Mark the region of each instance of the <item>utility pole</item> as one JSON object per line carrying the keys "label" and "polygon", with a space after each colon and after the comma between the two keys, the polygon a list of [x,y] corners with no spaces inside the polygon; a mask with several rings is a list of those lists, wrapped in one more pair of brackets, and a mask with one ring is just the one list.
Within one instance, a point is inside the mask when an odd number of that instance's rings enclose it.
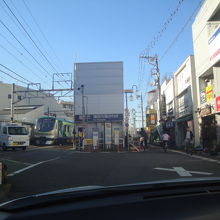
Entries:
{"label": "utility pole", "polygon": [[83,122],[83,135],[85,139],[85,112],[84,97],[84,86],[82,83],[80,90],[81,88],[82,98],[82,108]]}
{"label": "utility pole", "polygon": [[[128,146],[126,146],[128,149],[129,152],[129,142],[128,144],[129,140],[128,133],[129,135],[128,128],[129,130],[128,125],[129,124],[126,124],[130,122],[126,122],[125,127],[126,125],[126,145]],[[126,91],[125,95],[126,93],[126,114],[128,114],[128,105],[127,94],[128,94]],[[127,115],[126,116],[127,118]]]}
{"label": "utility pole", "polygon": [[129,152],[129,116],[128,103],[128,99],[127,94],[129,93],[133,93],[133,90],[131,89],[126,89],[128,90],[124,90],[124,92],[126,96],[126,104],[125,117],[126,121],[125,119],[126,134],[126,147],[128,150]]}
{"label": "utility pole", "polygon": [[15,85],[13,82],[11,89],[11,122],[15,121],[14,120],[14,97],[15,89]]}
{"label": "utility pole", "polygon": [[144,128],[144,122],[143,109],[143,101],[142,92],[141,95],[141,105],[142,119],[142,128]]}
{"label": "utility pole", "polygon": [[156,86],[158,91],[159,108],[159,112],[160,120],[162,120],[162,113],[161,96],[161,91],[160,78],[160,74],[158,62],[158,58],[156,54],[155,56],[140,56],[140,58],[145,59],[147,59],[148,63],[152,65],[154,67],[151,70],[151,74],[156,76],[156,78],[154,82],[155,82],[154,86]]}

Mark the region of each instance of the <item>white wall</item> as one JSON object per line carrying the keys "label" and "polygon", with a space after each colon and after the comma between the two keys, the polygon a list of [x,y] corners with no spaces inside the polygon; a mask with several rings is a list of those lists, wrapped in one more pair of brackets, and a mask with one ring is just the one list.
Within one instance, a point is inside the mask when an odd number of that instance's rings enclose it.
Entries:
{"label": "white wall", "polygon": [[[65,117],[65,115],[62,109],[62,105],[57,103],[57,101],[52,97],[46,97],[47,96],[43,93],[38,93],[39,96],[41,96],[40,98],[36,98],[37,95],[37,92],[32,93],[31,91],[31,93],[27,93],[27,97],[29,97],[30,98],[26,98],[16,103],[15,106],[30,105],[43,105],[44,107],[44,112],[47,112],[49,106],[49,111],[57,114],[58,117]],[[11,90],[12,84],[0,83],[0,101],[1,99],[0,106],[0,110],[4,109],[5,108],[10,108],[11,106],[11,99],[8,99],[8,94],[11,94]],[[23,91],[27,90],[27,88],[15,85],[15,91]],[[21,95],[22,97],[22,99],[25,95],[26,94],[22,92],[20,93],[16,93],[14,96],[15,101],[18,101],[17,96]],[[43,96],[44,96],[43,99],[42,96]]]}
{"label": "white wall", "polygon": [[[82,85],[84,85],[84,94],[87,98],[84,99],[85,107],[89,114],[123,114],[124,110],[123,85],[123,62],[98,62],[96,63],[75,63],[75,88],[78,88]],[[75,92],[75,115],[82,115],[82,94],[80,90]],[[86,103],[88,98],[88,110],[87,108]]]}
{"label": "white wall", "polygon": [[215,12],[220,5],[220,1],[218,0],[206,0],[203,5],[198,14],[192,26],[193,42],[195,58],[195,62],[196,72],[197,77],[204,73],[207,70],[213,65],[210,61],[210,59],[208,41],[210,37],[210,28],[214,29],[209,25],[208,21]]}

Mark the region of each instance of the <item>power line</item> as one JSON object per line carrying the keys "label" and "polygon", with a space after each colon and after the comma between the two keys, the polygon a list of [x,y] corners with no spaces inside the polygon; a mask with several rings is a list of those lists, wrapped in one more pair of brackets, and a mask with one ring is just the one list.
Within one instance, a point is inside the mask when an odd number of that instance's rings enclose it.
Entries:
{"label": "power line", "polygon": [[198,5],[190,16],[187,20],[185,24],[183,26],[179,32],[168,47],[162,55],[160,59],[160,61],[165,57],[168,52],[172,47],[178,40],[178,39],[190,22],[195,15],[197,11],[201,6],[204,0],[201,0]]}
{"label": "power line", "polygon": [[[175,16],[179,10],[181,5],[184,1],[185,0],[178,0],[177,6],[171,11],[169,16],[164,22],[162,26],[159,31],[157,31],[154,35],[154,36],[147,46],[140,55],[141,56],[149,56],[150,49],[154,48],[154,47],[159,40],[163,35],[164,33],[167,29],[169,25],[173,20]],[[144,70],[140,71],[139,72],[138,81],[139,79],[139,86],[142,87],[144,71],[145,66],[145,62],[141,62],[142,68]]]}
{"label": "power line", "polygon": [[169,19],[166,19],[162,26],[160,30],[156,32],[153,38],[149,43],[148,45],[142,53],[141,55],[143,56],[148,54],[150,50],[150,49],[154,48],[154,47],[159,40],[162,36],[165,31],[167,30],[168,26],[172,21],[175,16],[179,10],[181,5],[184,1],[185,0],[179,0],[177,6],[175,8],[170,14],[168,18]]}
{"label": "power line", "polygon": [[19,74],[15,72],[9,68],[2,64],[0,64],[0,66],[4,67],[4,68],[13,73],[17,76],[30,83],[33,83],[27,79],[26,79],[22,76]]}
{"label": "power line", "polygon": [[40,26],[34,17],[33,14],[30,9],[26,2],[23,0],[22,1],[30,15],[35,24],[39,30],[44,39],[47,43],[52,52],[56,58],[59,62],[62,68],[65,69],[63,64],[59,57],[57,55],[55,51],[49,42],[45,35]]}
{"label": "power line", "polygon": [[1,72],[16,80],[17,81],[18,81],[22,83],[27,85],[27,83],[23,81],[18,79],[10,74],[0,69],[0,73]]}
{"label": "power line", "polygon": [[[32,34],[38,42],[44,51],[47,56],[52,60],[53,60],[49,53],[47,51],[44,47],[40,40],[39,39],[33,31],[29,24],[28,24],[24,18],[21,13],[16,6],[12,0],[11,1],[11,2],[16,11],[21,18],[25,24],[29,29]],[[55,66],[57,67],[55,63],[54,66]]]}
{"label": "power line", "polygon": [[40,64],[38,60],[30,53],[20,41],[12,32],[4,23],[0,18],[0,22],[7,30],[13,37],[22,47],[34,60],[46,73],[48,73],[51,78],[53,77],[50,75],[50,74],[45,68],[42,64]]}
{"label": "power line", "polygon": [[[50,48],[55,57],[57,58],[58,62],[59,63],[60,63],[63,68],[64,69],[63,65],[58,56],[56,55],[55,50],[54,50],[49,42],[46,37],[39,25],[33,15],[30,9],[27,4],[26,4],[24,0],[23,1],[23,2],[32,19],[42,35],[45,40]],[[65,78],[61,75],[64,80],[64,82],[68,85],[68,83],[69,82],[65,81]],[[56,69],[55,71],[58,73]],[[60,82],[59,85],[61,85]]]}
{"label": "power line", "polygon": [[[44,80],[39,76],[40,75],[36,73],[28,66],[21,60],[11,52],[3,46],[0,43],[0,47],[6,51],[8,53],[16,60],[20,63],[27,69],[32,73],[38,78],[42,81],[46,81]],[[0,36],[12,47],[16,50],[19,55],[24,57],[25,59],[26,60],[27,60],[38,69],[41,71],[42,71],[36,64],[32,63],[28,57],[23,53],[11,42],[1,33],[0,32]]]}
{"label": "power line", "polygon": [[41,50],[33,39],[23,25],[14,13],[9,6],[5,1],[6,0],[3,0],[4,3],[8,9],[11,13],[22,28],[27,35],[34,45],[38,50],[40,53],[52,68],[53,69],[57,72],[58,72],[56,69],[51,63],[45,55]]}

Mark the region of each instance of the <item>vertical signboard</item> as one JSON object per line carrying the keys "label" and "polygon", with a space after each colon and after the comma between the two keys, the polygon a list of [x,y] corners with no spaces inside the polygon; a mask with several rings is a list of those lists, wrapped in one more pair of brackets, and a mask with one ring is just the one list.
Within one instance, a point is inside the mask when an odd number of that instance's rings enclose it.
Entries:
{"label": "vertical signboard", "polygon": [[214,33],[209,39],[208,42],[209,52],[210,60],[212,64],[216,63],[220,58],[220,27],[218,27],[216,31]]}
{"label": "vertical signboard", "polygon": [[150,123],[151,125],[155,125],[156,123],[156,115],[154,114],[150,114]]}
{"label": "vertical signboard", "polygon": [[119,145],[119,128],[114,128],[114,143],[115,145]]}
{"label": "vertical signboard", "polygon": [[3,166],[1,162],[0,163],[0,186],[3,182],[3,171],[2,173],[3,169],[2,170],[3,167]]}
{"label": "vertical signboard", "polygon": [[216,97],[216,112],[219,112],[220,110],[220,96]]}
{"label": "vertical signboard", "polygon": [[111,123],[105,123],[105,144],[110,145],[111,145],[112,141],[111,138],[112,140],[111,129]]}
{"label": "vertical signboard", "polygon": [[190,84],[191,80],[191,73],[190,62],[187,62],[184,68],[178,73],[177,78],[177,95],[178,95],[184,91]]}
{"label": "vertical signboard", "polygon": [[213,100],[214,99],[213,92],[213,86],[212,85],[208,85],[206,88],[206,100],[207,102]]}
{"label": "vertical signboard", "polygon": [[97,147],[98,145],[98,130],[97,129],[93,129],[93,147]]}

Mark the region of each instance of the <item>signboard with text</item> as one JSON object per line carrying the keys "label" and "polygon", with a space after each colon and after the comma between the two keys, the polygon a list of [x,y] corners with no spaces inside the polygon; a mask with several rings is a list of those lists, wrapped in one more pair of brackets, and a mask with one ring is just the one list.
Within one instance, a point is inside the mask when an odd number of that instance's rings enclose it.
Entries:
{"label": "signboard with text", "polygon": [[208,85],[206,88],[206,100],[207,102],[213,100],[214,99],[213,92],[213,86],[212,85]]}
{"label": "signboard with text", "polygon": [[96,147],[98,146],[98,131],[99,130],[95,129],[93,131],[93,146]]}
{"label": "signboard with text", "polygon": [[115,145],[119,145],[119,128],[114,128],[114,143]]}
{"label": "signboard with text", "polygon": [[208,42],[209,52],[210,62],[213,64],[220,60],[220,26],[219,26],[212,36],[209,38]]}
{"label": "signboard with text", "polygon": [[220,112],[220,96],[219,96],[217,97],[216,98],[216,112]]}
{"label": "signboard with text", "polygon": [[111,125],[111,123],[105,123],[105,144],[110,145],[112,142]]}
{"label": "signboard with text", "polygon": [[[86,115],[85,117],[85,121],[88,122],[102,122],[119,121],[123,121],[123,114],[95,114],[93,115]],[[81,115],[75,115],[75,122],[82,122],[83,120],[83,116]]]}

